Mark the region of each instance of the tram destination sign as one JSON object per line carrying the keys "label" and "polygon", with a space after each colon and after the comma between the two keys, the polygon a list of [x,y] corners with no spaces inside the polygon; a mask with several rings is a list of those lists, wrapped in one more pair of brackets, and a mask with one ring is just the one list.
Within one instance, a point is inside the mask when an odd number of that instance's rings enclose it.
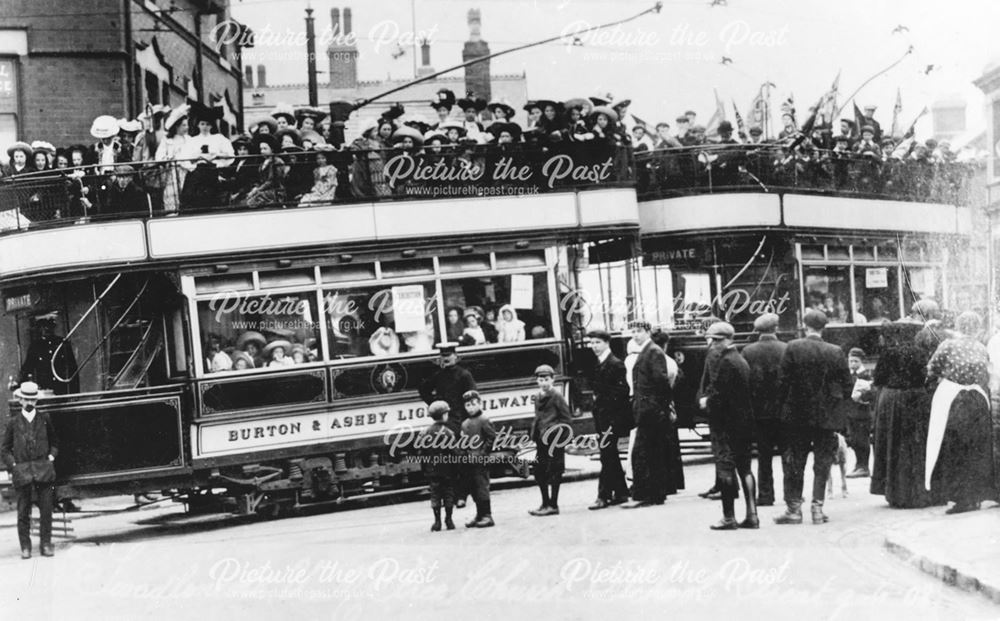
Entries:
{"label": "tram destination sign", "polygon": [[[375,437],[384,437],[412,432],[418,433],[430,424],[426,404],[418,399],[384,406],[377,405],[328,412],[278,416],[265,419],[193,425],[192,436],[198,438],[195,458],[209,458],[261,450],[271,450],[326,442]],[[527,388],[501,391],[481,391],[485,413],[493,423],[533,416],[536,389]]]}

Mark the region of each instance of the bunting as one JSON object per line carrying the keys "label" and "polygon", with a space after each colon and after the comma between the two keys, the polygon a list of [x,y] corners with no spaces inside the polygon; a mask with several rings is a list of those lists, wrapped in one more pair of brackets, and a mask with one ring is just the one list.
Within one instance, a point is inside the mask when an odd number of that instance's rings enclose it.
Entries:
{"label": "bunting", "polygon": [[839,87],[840,71],[839,71],[829,91],[822,96],[818,108],[821,124],[832,124],[837,110],[837,102]]}

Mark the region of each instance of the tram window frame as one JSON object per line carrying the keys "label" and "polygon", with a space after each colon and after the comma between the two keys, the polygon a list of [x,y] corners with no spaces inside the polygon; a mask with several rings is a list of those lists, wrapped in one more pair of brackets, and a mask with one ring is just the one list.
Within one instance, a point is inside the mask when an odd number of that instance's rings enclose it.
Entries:
{"label": "tram window frame", "polygon": [[[483,302],[470,304],[465,300],[460,319],[464,323],[464,314],[470,308],[476,307],[481,309],[484,315],[491,307],[498,313],[494,321],[500,321],[499,312],[505,305],[510,304],[512,281],[513,276],[532,276],[533,304],[532,309],[514,308],[518,320],[524,323],[524,340],[502,342],[492,341],[476,344],[465,344],[459,335],[460,350],[477,350],[493,347],[507,347],[518,344],[547,342],[557,338],[561,331],[558,326],[559,319],[556,311],[557,305],[553,299],[552,272],[546,267],[528,270],[501,270],[441,277],[439,281],[441,286],[440,291],[442,326],[442,335],[452,339],[447,330],[448,321],[447,315],[456,304],[450,303],[446,287],[450,284],[463,281],[509,279],[507,287],[507,303],[499,303],[496,282],[491,282],[493,294],[492,305]],[[544,336],[532,337],[531,333],[534,327],[541,327],[546,330]],[[535,306],[538,300],[544,300],[541,308],[537,310]],[[480,325],[490,320],[485,316]],[[543,288],[539,290],[539,277]],[[484,296],[488,294],[484,289]]]}
{"label": "tram window frame", "polygon": [[[803,304],[806,309],[815,308],[824,312],[827,316],[831,325],[847,325],[856,323],[858,314],[856,310],[855,293],[853,289],[852,271],[853,267],[848,264],[809,264],[802,267],[802,280]],[[846,317],[842,319],[829,311],[836,311],[836,305],[838,301],[844,304],[844,309],[847,313]],[[815,283],[822,279],[823,287],[810,287],[810,278]],[[828,307],[826,303],[828,299],[832,300],[834,305]],[[813,302],[814,298],[819,301],[818,305]],[[823,275],[819,274],[822,269]]]}
{"label": "tram window frame", "polygon": [[[391,279],[375,282],[344,283],[335,290],[325,285],[320,292],[323,302],[323,325],[326,341],[325,352],[329,361],[335,364],[413,356],[425,356],[434,352],[434,344],[440,341],[441,330],[436,310],[438,293],[436,277],[427,277]],[[333,348],[334,344],[338,339],[333,329],[334,324],[330,313],[350,303],[352,297],[366,291],[370,291],[376,294],[388,289],[390,294],[393,287],[421,285],[425,288],[425,304],[429,305],[429,310],[425,306],[425,317],[431,322],[432,332],[427,342],[418,349],[402,349],[413,346],[406,343],[406,337],[400,336],[410,332],[396,332],[393,326],[379,326],[393,328],[392,332],[396,335],[400,351],[387,355],[379,355],[372,353],[336,353]],[[375,332],[370,330],[366,335],[359,337],[360,352],[364,352]],[[368,318],[357,317],[358,321],[363,325],[368,322]],[[365,294],[369,305],[373,296],[369,294]],[[379,321],[380,317],[372,317],[371,321]],[[396,321],[394,316],[386,323]]]}
{"label": "tram window frame", "polygon": [[[902,290],[898,264],[876,263],[874,264],[855,264],[851,266],[854,272],[856,306],[860,308],[868,324],[888,323],[896,320],[905,315],[902,305]],[[867,285],[869,270],[885,268],[887,285],[884,289],[886,293],[882,296],[876,294],[872,296],[860,295],[858,291],[876,288],[881,289],[883,287],[871,287]],[[891,298],[883,303],[887,308],[888,315],[880,318],[874,316],[874,302],[869,300]]]}
{"label": "tram window frame", "polygon": [[[245,369],[232,368],[215,371],[209,371],[206,357],[208,340],[215,334],[219,334],[221,329],[208,330],[205,318],[226,311],[224,306],[219,306],[215,296],[199,296],[193,301],[197,330],[197,346],[197,359],[195,366],[199,377],[243,376],[247,374],[279,370],[266,364]],[[322,366],[326,361],[323,350],[318,320],[304,317],[295,321],[301,324],[290,324],[285,320],[284,325],[300,325],[300,329],[306,333],[302,339],[296,334],[292,344],[292,350],[284,352],[286,358],[291,359],[295,345],[303,345],[307,352],[316,352],[315,357],[300,364],[288,364],[288,368],[305,368]],[[294,291],[269,289],[250,292],[237,292],[241,305],[251,299],[270,299],[281,306],[285,298],[298,297],[300,302],[307,302],[309,315],[318,318],[320,309],[316,307],[315,286],[310,288],[298,288]],[[239,321],[247,324],[256,323],[256,327],[244,326],[241,331],[234,329],[225,339],[222,350],[229,356],[231,363],[235,364],[233,358],[236,351],[236,343],[243,332],[254,331],[263,333],[270,332],[283,336],[276,329],[287,331],[288,328],[262,327],[262,323],[268,321],[278,323],[276,319],[263,319],[268,315],[260,313],[246,313],[250,318],[243,317]],[[309,347],[309,338],[314,339],[313,346]],[[280,369],[289,370],[284,365]],[[217,308],[212,308],[214,302]],[[263,347],[260,352],[263,357]]]}

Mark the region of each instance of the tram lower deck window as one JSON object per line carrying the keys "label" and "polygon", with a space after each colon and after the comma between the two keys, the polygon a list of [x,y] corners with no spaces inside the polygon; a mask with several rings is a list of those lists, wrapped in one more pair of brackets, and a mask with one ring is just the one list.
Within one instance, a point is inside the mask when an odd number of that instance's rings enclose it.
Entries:
{"label": "tram lower deck window", "polygon": [[446,319],[446,335],[448,340],[457,342],[464,346],[486,345],[492,343],[510,343],[554,336],[551,320],[547,274],[542,271],[531,274],[516,274],[442,281]]}
{"label": "tram lower deck window", "polygon": [[328,332],[330,359],[340,359],[371,356],[381,357],[405,353],[430,352],[439,338],[435,309],[435,287],[433,282],[427,282],[358,288],[327,290],[323,292],[326,328]]}
{"label": "tram lower deck window", "polygon": [[282,367],[310,362],[320,357],[315,292],[276,295],[272,294],[251,295],[229,292],[198,303],[199,324],[201,332],[203,365],[206,373],[267,367]]}

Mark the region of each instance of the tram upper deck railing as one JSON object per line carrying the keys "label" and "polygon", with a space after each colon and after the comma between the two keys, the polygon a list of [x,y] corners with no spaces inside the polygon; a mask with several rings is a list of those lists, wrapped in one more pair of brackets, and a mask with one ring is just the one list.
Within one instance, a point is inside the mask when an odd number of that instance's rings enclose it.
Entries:
{"label": "tram upper deck railing", "polygon": [[635,153],[636,183],[639,201],[644,201],[710,193],[749,192],[784,192],[838,196],[852,198],[952,204],[960,207],[970,201],[970,179],[976,170],[973,163],[935,161],[928,158],[894,158],[820,149],[795,150],[776,144],[722,145],[718,144]]}
{"label": "tram upper deck railing", "polygon": [[106,166],[94,165],[21,174],[0,179],[0,231],[7,232],[99,220],[173,216],[187,214],[371,202],[531,195],[608,187],[633,187],[634,165],[630,149],[612,144],[590,142],[541,146],[531,145],[453,147],[430,147],[417,151],[394,150],[330,150],[283,152],[277,154],[147,162],[124,162]]}
{"label": "tram upper deck railing", "polygon": [[605,142],[570,142],[548,145],[528,144],[424,148],[418,151],[390,150],[339,150],[283,152],[271,156],[249,155],[226,159],[177,160],[59,169],[0,178],[0,233],[88,221],[176,215],[369,202],[530,195],[606,187],[636,187],[639,201],[717,193],[744,192],[787,192],[871,199],[968,205],[974,165],[918,159],[878,158],[846,152],[815,149],[793,152],[780,145],[708,145],[640,152]]}

